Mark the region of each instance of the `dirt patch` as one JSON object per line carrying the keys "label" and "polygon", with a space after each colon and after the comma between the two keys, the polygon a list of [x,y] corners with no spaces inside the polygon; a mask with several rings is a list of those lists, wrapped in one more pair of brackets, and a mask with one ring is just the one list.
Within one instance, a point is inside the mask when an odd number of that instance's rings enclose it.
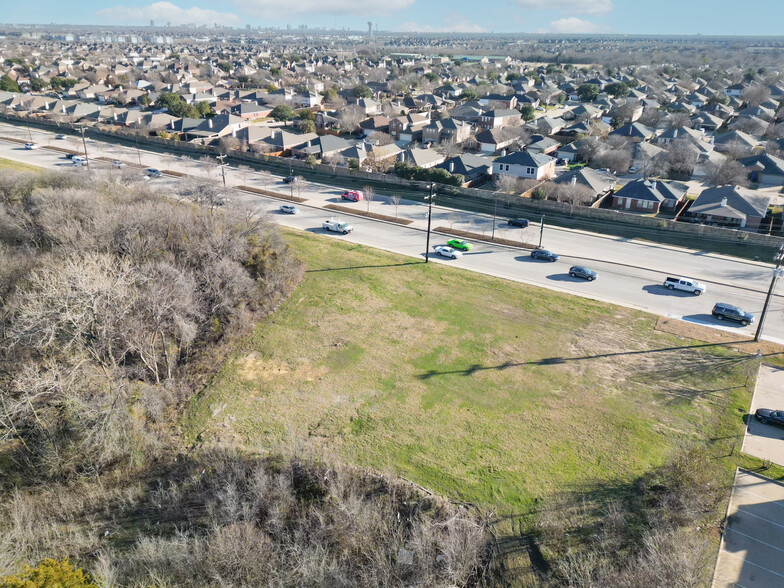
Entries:
{"label": "dirt patch", "polygon": [[537,246],[527,243],[523,243],[519,240],[512,240],[499,237],[490,238],[482,234],[454,229],[447,227],[439,226],[434,229],[434,232],[438,232],[460,237],[465,239],[469,239],[475,241],[482,241],[500,244],[519,248],[530,249],[536,249]]}
{"label": "dirt patch", "polygon": [[305,364],[293,367],[283,362],[279,362],[263,359],[254,351],[237,361],[239,375],[246,381],[277,381],[283,378],[304,382],[314,381],[323,377],[328,371],[326,367],[315,367],[310,364]]}
{"label": "dirt patch", "polygon": [[328,209],[366,217],[404,225],[409,225],[414,221],[407,219],[402,219],[386,215],[358,210],[354,208],[346,207],[332,204],[324,205],[324,209]]}

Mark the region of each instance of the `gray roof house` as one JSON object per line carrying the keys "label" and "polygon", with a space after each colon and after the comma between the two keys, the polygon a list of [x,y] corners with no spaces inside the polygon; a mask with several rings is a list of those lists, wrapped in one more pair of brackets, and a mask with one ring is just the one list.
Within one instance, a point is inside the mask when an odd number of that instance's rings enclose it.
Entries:
{"label": "gray roof house", "polygon": [[766,153],[741,159],[737,161],[748,169],[751,181],[758,183],[763,186],[780,186],[784,185],[784,160]]}
{"label": "gray roof house", "polygon": [[767,213],[772,197],[743,187],[732,185],[706,189],[697,198],[683,215],[684,218],[698,222],[736,228],[757,229]]}
{"label": "gray roof house", "polygon": [[542,180],[551,179],[555,173],[555,159],[549,156],[542,154],[534,154],[524,151],[520,151],[496,159],[493,163],[493,176],[510,175],[519,178]]}
{"label": "gray roof house", "polygon": [[674,210],[685,198],[688,188],[685,184],[655,180],[640,179],[628,183],[612,195],[612,208],[657,214],[663,210]]}

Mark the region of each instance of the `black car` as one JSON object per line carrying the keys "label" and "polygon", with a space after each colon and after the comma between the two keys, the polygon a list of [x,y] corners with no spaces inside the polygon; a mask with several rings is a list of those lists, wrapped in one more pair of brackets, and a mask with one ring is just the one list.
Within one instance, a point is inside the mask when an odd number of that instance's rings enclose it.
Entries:
{"label": "black car", "polygon": [[524,218],[517,218],[515,219],[510,219],[507,221],[510,226],[520,227],[525,228],[529,226],[529,220]]}
{"label": "black car", "polygon": [[554,262],[558,260],[559,256],[556,254],[544,249],[536,249],[531,252],[531,257],[534,259],[539,259],[547,261]]}
{"label": "black car", "polygon": [[584,266],[572,266],[569,271],[569,275],[574,278],[577,277],[585,279],[589,281],[594,281],[597,277],[597,272],[594,271]]}
{"label": "black car", "polygon": [[283,178],[283,182],[289,184],[287,183],[291,183],[295,181],[296,177],[292,175],[291,175]]}
{"label": "black car", "polygon": [[712,310],[712,316],[718,320],[728,319],[739,323],[743,326],[746,326],[754,322],[755,318],[751,313],[746,312],[739,307],[724,303],[717,303]]}
{"label": "black car", "polygon": [[784,411],[776,411],[762,408],[755,411],[755,417],[761,424],[771,424],[784,427]]}

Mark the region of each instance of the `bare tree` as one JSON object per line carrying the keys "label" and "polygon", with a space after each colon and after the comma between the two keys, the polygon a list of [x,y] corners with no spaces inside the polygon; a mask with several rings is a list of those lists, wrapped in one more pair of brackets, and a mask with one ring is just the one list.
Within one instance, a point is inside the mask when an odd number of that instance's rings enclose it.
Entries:
{"label": "bare tree", "polygon": [[705,178],[707,183],[712,186],[719,186],[728,184],[745,186],[747,183],[748,170],[738,162],[728,158],[720,164],[711,163],[705,164]]}
{"label": "bare tree", "polygon": [[304,177],[300,176],[296,176],[291,183],[292,187],[296,189],[298,197],[300,197],[302,188],[304,187],[306,183]]}
{"label": "bare tree", "polygon": [[398,208],[401,201],[401,196],[397,194],[393,194],[390,198],[390,199],[392,203],[395,207],[395,217],[398,218]]}
{"label": "bare tree", "polygon": [[687,113],[677,112],[670,115],[667,122],[668,128],[672,129],[676,129],[690,126],[691,123],[689,115]]}
{"label": "bare tree", "polygon": [[441,143],[439,147],[439,151],[448,159],[456,156],[462,154],[463,151],[460,145],[454,140],[450,139]]}
{"label": "bare tree", "polygon": [[670,144],[667,152],[664,156],[664,160],[668,168],[672,171],[679,174],[683,174],[691,176],[698,159],[698,152],[696,147],[687,139],[679,139]]}
{"label": "bare tree", "polygon": [[249,174],[253,171],[251,167],[247,165],[241,164],[237,168],[241,175],[242,179],[244,185],[248,185],[248,180]]}
{"label": "bare tree", "polygon": [[366,203],[366,209],[369,214],[370,203],[375,199],[376,193],[374,187],[367,185],[363,187],[364,196]]}
{"label": "bare tree", "polygon": [[770,89],[766,85],[755,84],[745,89],[742,96],[743,101],[750,107],[754,107],[758,106],[769,99],[771,95]]}
{"label": "bare tree", "polygon": [[519,193],[519,183],[518,178],[510,175],[497,175],[494,179],[494,183],[497,189],[503,193],[511,194],[515,193]]}
{"label": "bare tree", "polygon": [[359,123],[365,119],[365,113],[363,109],[355,105],[350,105],[343,109],[340,113],[338,117],[341,129],[347,132],[352,132],[359,128]]}

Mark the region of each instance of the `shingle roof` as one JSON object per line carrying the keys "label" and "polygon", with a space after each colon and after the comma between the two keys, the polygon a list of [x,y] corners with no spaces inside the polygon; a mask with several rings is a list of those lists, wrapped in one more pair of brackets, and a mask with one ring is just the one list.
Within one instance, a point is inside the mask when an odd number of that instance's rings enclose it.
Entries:
{"label": "shingle roof", "polygon": [[534,154],[524,151],[518,151],[494,160],[498,163],[521,165],[531,167],[542,167],[553,161],[552,157],[542,154]]}
{"label": "shingle roof", "polygon": [[[744,218],[748,216],[752,216],[761,218],[765,216],[772,197],[735,185],[727,185],[719,187],[706,189],[700,194],[689,209],[689,214],[704,214],[732,218]],[[722,206],[723,198],[727,198],[726,205]]]}

